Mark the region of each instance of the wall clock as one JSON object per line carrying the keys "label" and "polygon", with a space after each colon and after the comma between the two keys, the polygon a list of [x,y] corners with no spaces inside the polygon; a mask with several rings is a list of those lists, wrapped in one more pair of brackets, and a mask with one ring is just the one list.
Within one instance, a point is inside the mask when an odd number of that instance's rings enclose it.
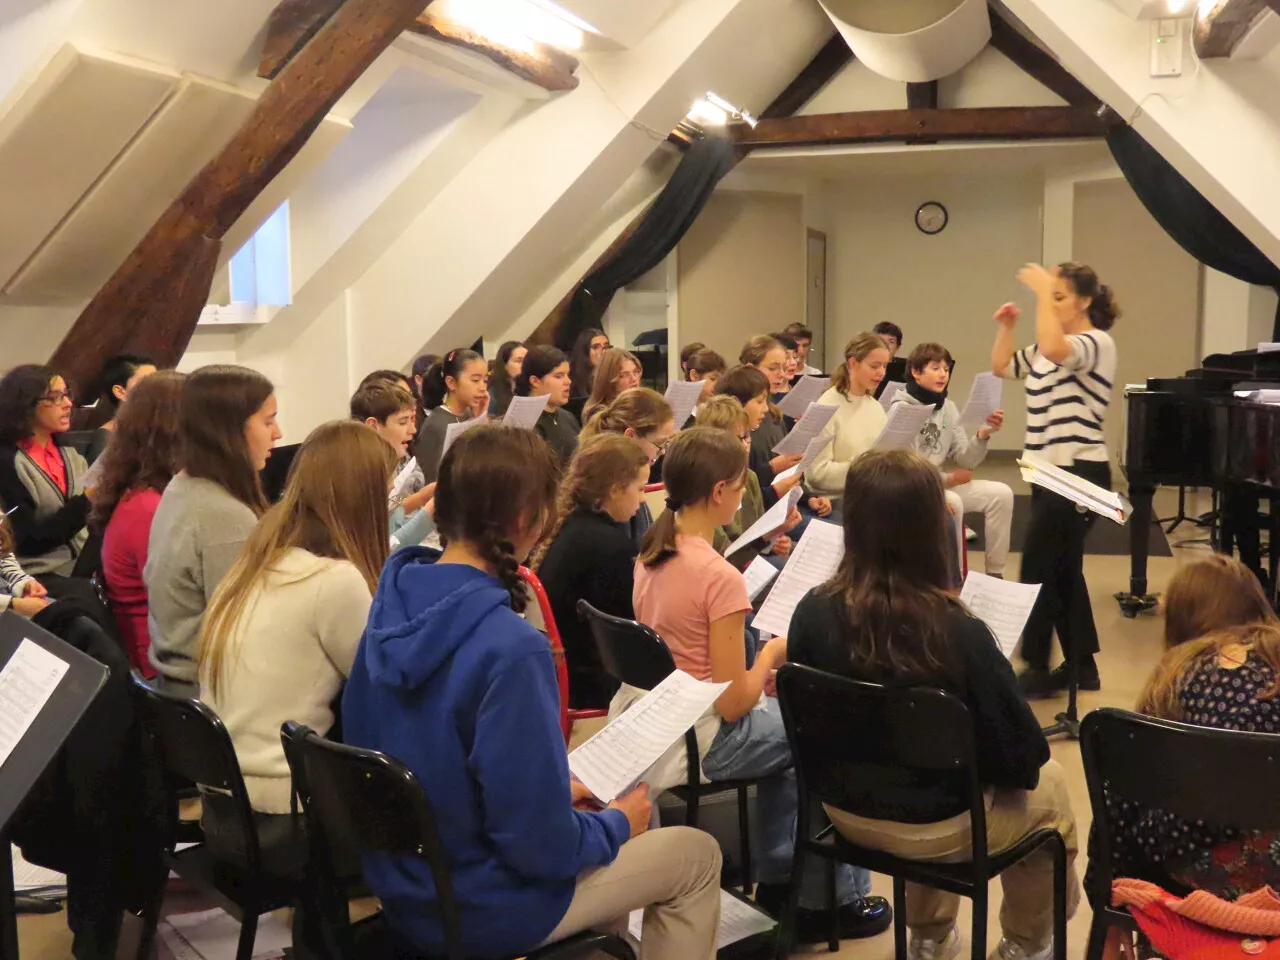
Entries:
{"label": "wall clock", "polygon": [[928,235],[935,235],[941,233],[949,223],[949,215],[947,209],[941,202],[929,201],[920,205],[915,214],[915,221],[919,230]]}

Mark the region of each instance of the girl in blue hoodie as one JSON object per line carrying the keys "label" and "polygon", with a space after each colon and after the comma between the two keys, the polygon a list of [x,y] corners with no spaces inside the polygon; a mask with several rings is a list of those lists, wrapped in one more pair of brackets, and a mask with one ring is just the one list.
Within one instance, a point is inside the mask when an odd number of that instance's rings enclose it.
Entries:
{"label": "girl in blue hoodie", "polygon": [[[644,908],[644,960],[708,960],[714,956],[719,907],[720,851],[710,835],[684,827],[647,830],[652,808],[644,785],[601,810],[581,784],[571,781],[560,727],[557,678],[546,638],[519,616],[527,601],[517,564],[536,544],[554,505],[559,461],[537,432],[495,427],[474,429],[454,443],[442,461],[435,501],[444,554],[411,547],[393,557],[384,571],[342,703],[346,742],[383,751],[405,763],[421,781],[433,804],[451,867],[466,954],[480,958],[515,956],[589,928],[624,928],[630,910]],[[423,951],[440,952],[445,947],[435,889],[424,860],[376,853],[365,858],[364,875],[395,930]]]}

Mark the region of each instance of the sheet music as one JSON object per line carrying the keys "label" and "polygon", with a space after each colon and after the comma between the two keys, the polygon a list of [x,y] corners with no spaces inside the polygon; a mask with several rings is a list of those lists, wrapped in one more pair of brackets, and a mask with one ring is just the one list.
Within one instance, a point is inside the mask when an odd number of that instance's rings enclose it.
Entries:
{"label": "sheet music", "polygon": [[871,449],[880,450],[912,449],[921,430],[936,410],[933,406],[903,403],[894,406],[889,412],[885,426]]}
{"label": "sheet music", "polygon": [[43,867],[29,863],[23,856],[20,849],[15,845],[11,845],[11,858],[15,892],[28,894],[38,892],[46,895],[65,894],[67,882],[65,875]]}
{"label": "sheet music", "polygon": [[700,381],[672,381],[669,385],[664,396],[673,411],[674,420],[677,430],[682,429],[700,399],[704,384]]}
{"label": "sheet music", "polygon": [[970,396],[961,413],[960,424],[971,432],[983,426],[991,415],[1002,407],[1003,380],[988,371],[976,374]]}
{"label": "sheet music", "polygon": [[[241,924],[223,910],[215,908],[207,911],[170,915],[160,922],[158,931],[175,960],[235,960]],[[292,928],[283,915],[278,912],[260,917],[252,954],[253,960],[272,960],[283,957],[286,949],[292,942]]]}
{"label": "sheet music", "polygon": [[803,454],[811,441],[818,437],[839,408],[833,405],[815,403],[810,405],[802,417],[783,440],[773,449],[774,453],[782,455]]}
{"label": "sheet music", "polygon": [[[777,926],[777,922],[761,910],[721,889],[720,918],[717,934],[717,951],[745,939],[770,931]],[[644,910],[635,910],[629,915],[628,932],[638,943],[642,938]]]}
{"label": "sheet music", "polygon": [[28,639],[24,639],[0,673],[0,766],[8,758],[46,704],[69,668],[70,664]]}
{"label": "sheet music", "polygon": [[441,460],[454,443],[465,433],[488,422],[488,414],[482,414],[481,416],[447,425],[446,432],[441,454]]}
{"label": "sheet music", "polygon": [[105,469],[106,455],[105,450],[93,463],[85,474],[82,480],[82,489],[87,490],[95,490],[100,483]]}
{"label": "sheet music", "polygon": [[810,405],[817,402],[830,386],[830,377],[806,376],[801,378],[778,405],[783,413],[797,420],[804,416]]}
{"label": "sheet music", "polygon": [[704,683],[677,669],[623,713],[568,755],[570,770],[602,803],[608,804],[644,780],[644,775],[662,756],[707,711],[730,684]]}
{"label": "sheet music", "polygon": [[780,571],[770,563],[757,555],[743,572],[743,577],[746,584],[749,598],[753,602],[759,595],[777,575]]}
{"label": "sheet music", "polygon": [[403,497],[405,488],[418,468],[416,458],[411,452],[405,465],[399,472],[394,479],[388,501],[398,504]]}
{"label": "sheet music", "polygon": [[1274,342],[1262,342],[1257,345],[1256,352],[1259,353],[1280,352],[1280,343]]}
{"label": "sheet music", "polygon": [[1122,494],[1107,490],[1047,462],[1029,457],[1017,461],[1024,480],[1056,493],[1121,525],[1125,524],[1132,512],[1132,506]]}
{"label": "sheet music", "polygon": [[1280,389],[1258,389],[1254,390],[1238,390],[1233,392],[1237,398],[1249,400],[1266,404],[1280,404]]}
{"label": "sheet music", "polygon": [[833,437],[820,435],[808,443],[801,461],[791,468],[782,472],[775,476],[773,483],[776,484],[780,481],[784,481],[798,475],[802,475],[822,451],[833,441]]}
{"label": "sheet music", "polygon": [[961,600],[973,615],[982,620],[992,631],[1002,652],[1007,657],[1012,657],[1041,589],[1041,584],[1025,584],[1004,580],[971,570],[962,587]]}
{"label": "sheet music", "polygon": [[798,502],[804,492],[798,485],[790,491],[786,497],[780,499],[725,550],[724,556],[727,557],[749,545],[756,540],[780,528],[786,521],[787,516]]}
{"label": "sheet music", "polygon": [[887,413],[890,409],[891,404],[893,399],[898,392],[905,387],[905,383],[894,381],[887,383],[879,401],[882,407]]}
{"label": "sheet music", "polygon": [[532,429],[537,423],[539,418],[546,409],[550,399],[548,395],[533,397],[513,397],[506,413],[502,421],[502,426],[522,429]]}
{"label": "sheet music", "polygon": [[789,632],[792,615],[796,606],[808,591],[833,577],[845,552],[843,528],[837,524],[813,519],[795,546],[782,573],[753,622],[755,629],[785,637]]}

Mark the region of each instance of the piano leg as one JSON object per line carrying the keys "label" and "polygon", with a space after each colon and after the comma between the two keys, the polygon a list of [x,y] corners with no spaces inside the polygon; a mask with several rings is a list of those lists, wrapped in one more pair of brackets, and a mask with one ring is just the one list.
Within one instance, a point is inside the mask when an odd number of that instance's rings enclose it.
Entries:
{"label": "piano leg", "polygon": [[1156,597],[1147,593],[1147,571],[1150,529],[1153,521],[1153,507],[1154,485],[1130,484],[1129,497],[1133,510],[1129,525],[1131,556],[1131,575],[1129,591],[1115,594],[1123,615],[1128,618],[1134,618],[1140,613],[1154,608],[1157,602]]}

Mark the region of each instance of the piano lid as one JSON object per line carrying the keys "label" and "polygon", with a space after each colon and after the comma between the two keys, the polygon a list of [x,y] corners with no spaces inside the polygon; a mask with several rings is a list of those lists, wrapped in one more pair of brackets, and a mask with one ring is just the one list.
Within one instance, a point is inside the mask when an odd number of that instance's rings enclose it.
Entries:
{"label": "piano lid", "polygon": [[1201,368],[1190,370],[1182,377],[1162,378],[1148,378],[1147,385],[1149,390],[1192,394],[1229,395],[1233,390],[1257,386],[1272,386],[1280,384],[1280,351],[1261,351],[1253,349],[1232,353],[1210,355],[1204,359]]}

